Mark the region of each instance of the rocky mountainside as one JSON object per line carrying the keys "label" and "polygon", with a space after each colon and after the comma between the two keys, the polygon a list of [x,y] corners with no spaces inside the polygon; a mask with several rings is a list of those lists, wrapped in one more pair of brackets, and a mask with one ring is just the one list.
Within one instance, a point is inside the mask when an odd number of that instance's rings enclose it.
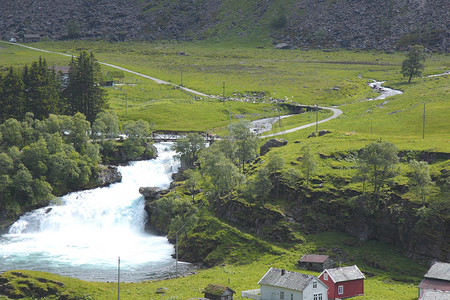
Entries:
{"label": "rocky mountainside", "polygon": [[448,0],[382,0],[378,1],[364,0],[357,1],[343,0],[248,0],[244,1],[224,0],[102,0],[95,1],[80,0],[3,0],[0,9],[0,38],[7,40],[13,37],[21,41],[25,34],[35,34],[57,40],[72,38],[101,39],[112,41],[176,39],[185,40],[228,38],[248,38],[284,42],[293,47],[340,47],[356,49],[387,49],[402,48],[418,43],[432,49],[449,52],[450,48],[448,41],[449,16],[450,6]]}

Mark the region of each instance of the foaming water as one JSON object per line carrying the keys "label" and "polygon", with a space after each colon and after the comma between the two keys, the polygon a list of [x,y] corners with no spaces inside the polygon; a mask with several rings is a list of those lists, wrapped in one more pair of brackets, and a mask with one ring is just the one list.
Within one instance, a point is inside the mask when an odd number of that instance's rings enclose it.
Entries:
{"label": "foaming water", "polygon": [[[108,187],[72,193],[62,197],[62,205],[46,207],[27,213],[11,226],[9,233],[0,237],[0,272],[13,269],[22,269],[46,271],[87,280],[104,281],[117,279],[117,265],[119,255],[121,262],[121,280],[126,281],[138,281],[166,277],[175,273],[175,262],[171,255],[174,247],[168,242],[166,237],[154,235],[144,232],[144,226],[147,216],[144,209],[145,201],[138,191],[140,186],[155,186],[167,188],[171,180],[171,174],[177,171],[178,163],[173,157],[175,153],[170,150],[170,143],[157,144],[159,156],[154,160],[133,162],[119,169],[122,175],[122,182],[114,184]],[[190,268],[185,263],[181,268]]]}

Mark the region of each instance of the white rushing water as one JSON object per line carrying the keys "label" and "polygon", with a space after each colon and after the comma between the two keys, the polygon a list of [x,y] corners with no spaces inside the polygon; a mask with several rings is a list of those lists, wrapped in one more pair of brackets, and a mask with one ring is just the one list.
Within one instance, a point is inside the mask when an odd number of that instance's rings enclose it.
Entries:
{"label": "white rushing water", "polygon": [[128,166],[119,167],[123,181],[107,187],[72,193],[62,197],[62,205],[46,207],[27,213],[11,226],[9,233],[0,237],[0,272],[13,269],[22,269],[46,271],[87,280],[100,281],[114,281],[117,277],[117,265],[119,255],[121,262],[121,278],[125,281],[137,281],[171,276],[175,271],[175,262],[171,255],[174,249],[165,237],[154,235],[144,232],[144,227],[147,216],[144,210],[144,200],[137,190],[142,186],[155,186],[167,188],[171,180],[171,174],[177,171],[178,162],[173,159],[175,153],[170,150],[170,143],[157,144],[159,156],[154,160],[133,162]]}

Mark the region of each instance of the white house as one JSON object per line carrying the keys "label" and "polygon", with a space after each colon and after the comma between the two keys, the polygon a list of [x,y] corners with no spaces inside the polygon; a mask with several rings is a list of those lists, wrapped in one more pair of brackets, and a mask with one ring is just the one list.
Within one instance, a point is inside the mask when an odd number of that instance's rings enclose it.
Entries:
{"label": "white house", "polygon": [[327,295],[327,291],[328,287],[315,276],[289,271],[274,268],[270,268],[258,283],[260,286],[260,299],[263,300],[328,300]]}

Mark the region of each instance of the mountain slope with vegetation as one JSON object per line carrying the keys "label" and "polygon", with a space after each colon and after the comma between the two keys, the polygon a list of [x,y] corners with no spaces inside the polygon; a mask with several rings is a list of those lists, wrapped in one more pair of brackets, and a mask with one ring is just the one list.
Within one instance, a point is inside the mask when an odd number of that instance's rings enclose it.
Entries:
{"label": "mountain slope with vegetation", "polygon": [[239,1],[233,0],[196,1],[173,0],[93,1],[73,0],[70,5],[54,0],[37,1],[31,0],[5,0],[0,10],[0,37],[7,40],[13,37],[22,39],[24,34],[36,34],[56,40],[77,38],[96,39],[115,41],[146,40],[199,40],[203,39],[222,40],[235,39],[286,42],[292,46],[321,47],[340,47],[358,49],[386,49],[401,48],[419,43],[436,50],[449,51],[448,34],[448,11],[442,8],[447,6],[446,0],[382,1],[315,0],[297,1],[291,0],[287,1],[281,0],[272,1],[262,0]]}

